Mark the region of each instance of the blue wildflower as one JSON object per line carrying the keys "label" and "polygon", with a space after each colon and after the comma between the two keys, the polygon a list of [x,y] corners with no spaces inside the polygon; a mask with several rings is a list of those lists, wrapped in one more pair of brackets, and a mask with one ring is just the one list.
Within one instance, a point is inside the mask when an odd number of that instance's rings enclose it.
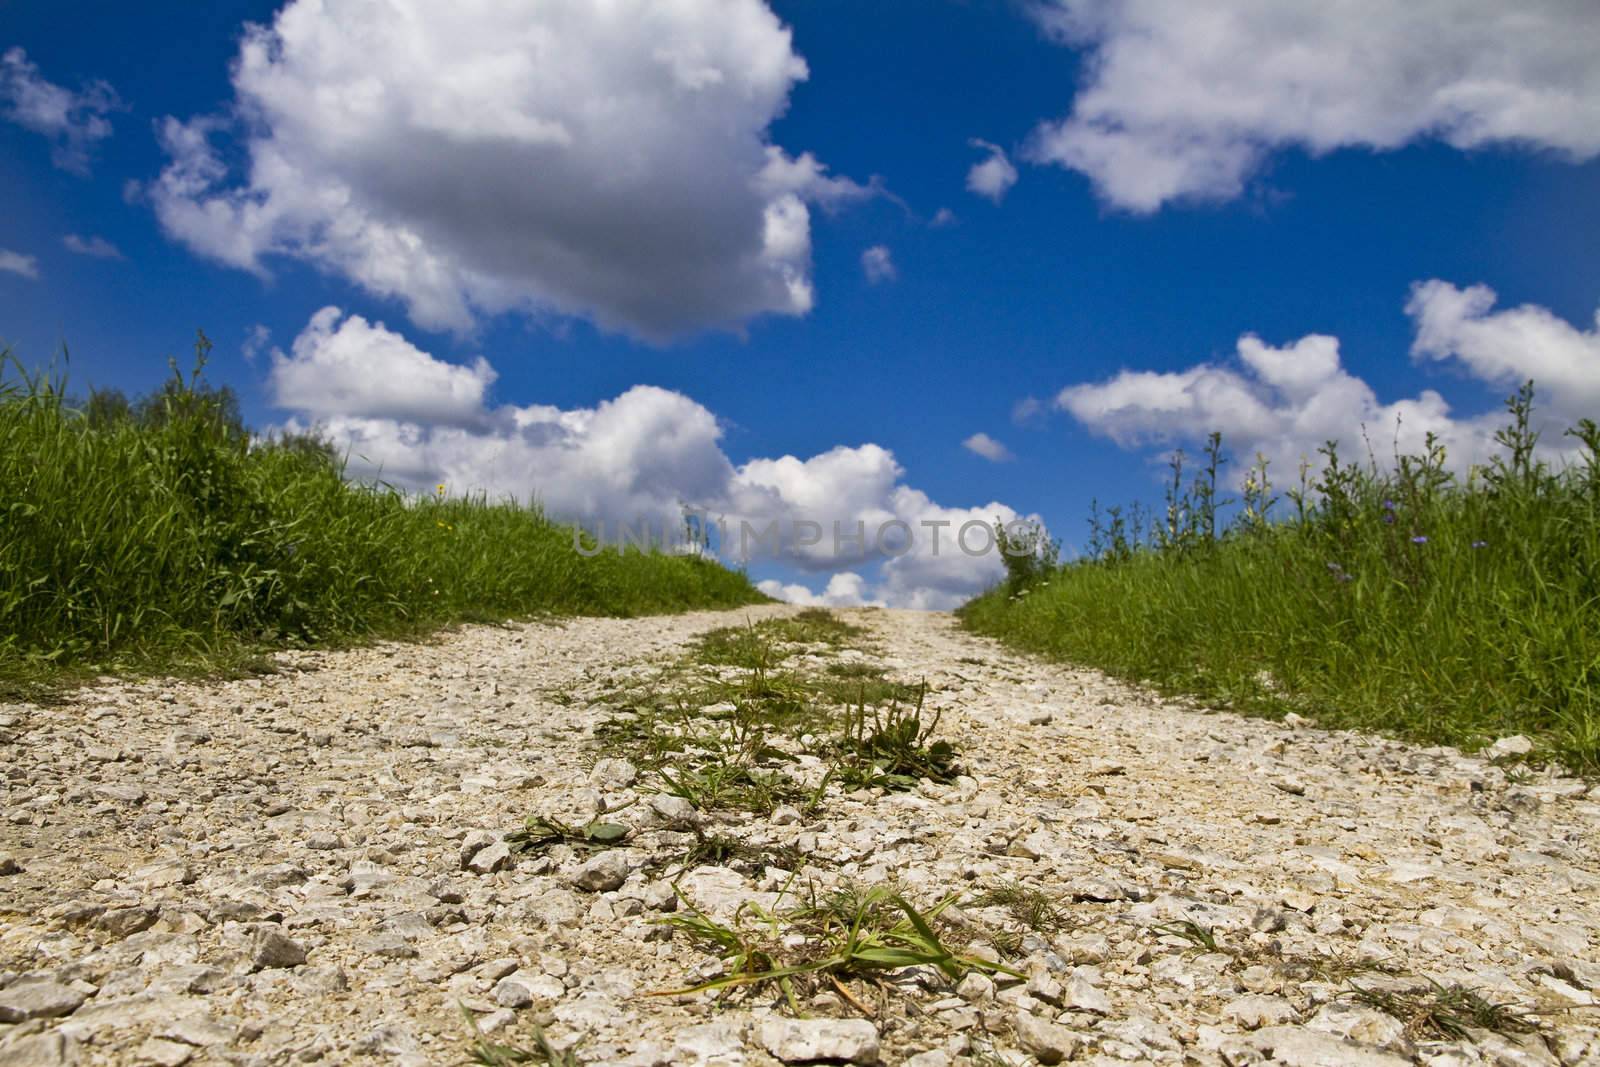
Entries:
{"label": "blue wildflower", "polygon": [[1423,535],[1416,535],[1411,538],[1411,542],[1414,544],[1426,544],[1429,540],[1427,536]]}

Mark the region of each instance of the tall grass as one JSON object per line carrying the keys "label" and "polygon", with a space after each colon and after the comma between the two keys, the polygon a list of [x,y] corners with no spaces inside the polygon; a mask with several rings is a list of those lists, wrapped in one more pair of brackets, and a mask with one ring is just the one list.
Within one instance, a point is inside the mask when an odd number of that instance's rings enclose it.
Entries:
{"label": "tall grass", "polygon": [[1419,741],[1475,746],[1506,733],[1530,734],[1547,755],[1583,772],[1600,772],[1600,429],[1589,419],[1568,432],[1577,448],[1574,460],[1555,470],[1536,458],[1530,384],[1509,400],[1510,425],[1495,436],[1502,454],[1460,479],[1446,469],[1443,449],[1430,438],[1425,455],[1398,457],[1394,466],[1346,463],[1332,442],[1323,447],[1320,475],[1302,471],[1299,488],[1276,500],[1261,461],[1246,476],[1239,501],[1219,499],[1220,440],[1213,435],[1200,476],[1186,483],[1181,456],[1176,457],[1164,511],[1095,513],[1089,556],[1036,574],[1015,566],[1013,579],[962,607],[964,625],[1016,646],[1243,711],[1275,715],[1293,710],[1331,726],[1376,729]]}
{"label": "tall grass", "polygon": [[177,374],[160,392],[134,406],[109,393],[70,402],[60,381],[28,373],[6,355],[0,357],[0,688],[15,689],[102,669],[158,670],[222,665],[265,649],[417,634],[451,623],[551,613],[624,615],[747,604],[765,599],[743,575],[701,558],[610,549],[588,558],[574,551],[571,532],[533,507],[439,494],[429,499],[348,483],[332,450],[310,438],[263,441],[244,430],[230,394]]}

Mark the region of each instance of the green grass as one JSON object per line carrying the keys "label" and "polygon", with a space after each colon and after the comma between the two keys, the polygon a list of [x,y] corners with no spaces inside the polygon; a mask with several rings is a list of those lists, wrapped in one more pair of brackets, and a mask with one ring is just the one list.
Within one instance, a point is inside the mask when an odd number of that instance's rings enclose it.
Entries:
{"label": "green grass", "polygon": [[[779,805],[791,805],[806,819],[820,811],[829,791],[864,789],[911,790],[923,779],[949,783],[961,770],[955,745],[935,736],[941,715],[923,713],[927,687],[888,680],[885,668],[860,661],[815,663],[848,648],[860,653],[866,630],[816,608],[789,617],[711,631],[692,644],[683,659],[599,696],[614,712],[596,726],[595,737],[603,754],[630,759],[644,774],[646,788],[680,797],[702,812],[741,811],[770,816]],[[826,769],[817,784],[800,784],[807,775],[791,773],[801,753],[819,757]],[[814,659],[810,666],[783,666],[801,649]]]}
{"label": "green grass", "polygon": [[632,615],[765,602],[743,575],[697,557],[609,549],[589,558],[574,550],[571,529],[548,519],[537,507],[441,493],[422,500],[390,488],[353,485],[328,447],[308,437],[264,441],[242,427],[231,394],[176,374],[163,390],[135,406],[100,393],[81,404],[69,400],[60,381],[27,373],[8,354],[0,355],[0,623],[0,691],[28,693],[103,671],[207,671],[248,663],[265,650],[418,635],[452,624],[554,614]]}
{"label": "green grass", "polygon": [[845,647],[864,634],[865,629],[840,619],[824,608],[807,608],[790,617],[763,620],[740,627],[726,627],[707,632],[695,642],[691,654],[698,663],[714,666],[737,666],[763,670],[772,668],[798,650],[795,646],[822,646],[829,650]]}
{"label": "green grass", "polygon": [[847,709],[843,728],[833,748],[842,761],[839,768],[841,779],[850,788],[878,787],[890,790],[910,790],[924,779],[946,784],[962,773],[956,749],[950,741],[934,737],[943,714],[937,711],[925,718],[924,705],[926,686],[918,689],[914,705],[891,699],[887,705],[870,706],[864,698],[852,709]]}
{"label": "green grass", "polygon": [[1490,1001],[1474,990],[1458,984],[1446,986],[1425,978],[1426,987],[1407,991],[1393,991],[1362,987],[1349,982],[1352,997],[1357,1003],[1382,1011],[1403,1022],[1411,1034],[1420,1038],[1451,1040],[1469,1039],[1475,1031],[1489,1031],[1501,1034],[1534,1033],[1538,1028],[1536,1019],[1512,1005]]}
{"label": "green grass", "polygon": [[723,975],[689,986],[656,992],[663,995],[742,990],[753,993],[769,985],[778,986],[794,1014],[800,1014],[798,993],[813,991],[825,980],[860,1009],[864,1005],[843,983],[852,979],[875,983],[885,973],[916,966],[936,967],[952,984],[969,972],[1017,974],[1012,968],[961,952],[944,943],[935,927],[944,911],[958,899],[953,893],[924,911],[911,903],[893,885],[847,885],[791,906],[769,910],[747,902],[728,923],[708,917],[685,898],[685,909],[660,921],[687,935],[692,942],[716,952],[726,964]]}
{"label": "green grass", "polygon": [[1293,710],[1326,726],[1374,729],[1413,740],[1475,747],[1500,735],[1528,733],[1545,755],[1583,773],[1600,773],[1600,428],[1585,420],[1562,443],[1575,449],[1570,462],[1555,470],[1534,458],[1530,386],[1510,399],[1511,425],[1496,435],[1504,453],[1460,479],[1445,471],[1442,447],[1386,465],[1345,463],[1330,443],[1320,474],[1306,474],[1277,509],[1261,463],[1250,470],[1234,520],[1221,529],[1216,488],[1221,457],[1216,438],[1201,476],[1187,485],[1178,459],[1164,514],[1113,509],[1093,521],[1090,554],[1066,565],[1039,566],[1037,555],[1014,567],[1011,579],[960,609],[965,626],[1014,646],[1236,710],[1273,716]]}
{"label": "green grass", "polygon": [[562,1049],[552,1044],[538,1023],[531,1024],[531,1048],[493,1042],[483,1035],[477,1026],[476,1019],[464,1006],[461,1011],[473,1035],[473,1041],[467,1053],[468,1062],[481,1067],[510,1067],[523,1064],[545,1064],[551,1067],[581,1067],[581,1061],[573,1048]]}

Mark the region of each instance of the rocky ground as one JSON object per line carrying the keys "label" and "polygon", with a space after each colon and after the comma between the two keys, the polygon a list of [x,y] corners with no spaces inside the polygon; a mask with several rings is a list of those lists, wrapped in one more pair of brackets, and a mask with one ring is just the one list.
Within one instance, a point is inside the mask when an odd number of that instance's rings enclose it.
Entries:
{"label": "rocky ground", "polygon": [[[0,706],[0,1064],[464,1063],[477,1026],[489,1044],[533,1048],[539,1026],[556,1054],[580,1063],[759,1065],[827,1059],[920,1065],[1044,1062],[1338,1065],[1600,1064],[1600,794],[1587,783],[1385,740],[1177,707],[1084,671],[1031,662],[960,631],[946,614],[846,612],[872,633],[861,649],[817,650],[808,659],[871,657],[908,682],[926,678],[941,735],[958,744],[962,775],[902,792],[828,785],[807,805],[781,804],[769,812],[698,810],[595,736],[628,679],[647,679],[702,630],[794,610],[764,607],[743,613],[467,629],[432,643],[288,656],[279,675],[210,684],[104,682],[54,706]],[[1005,969],[922,967],[797,985],[798,1020],[777,987],[655,996],[737,972],[737,961],[662,919],[704,914],[797,954],[807,946],[777,918],[805,887],[888,885],[926,910],[955,893],[936,930],[951,948]],[[515,855],[502,836],[538,814],[576,827],[603,811],[628,831],[620,841],[560,843]],[[683,858],[709,835],[748,848],[718,864]],[[797,780],[823,761],[796,754]]]}

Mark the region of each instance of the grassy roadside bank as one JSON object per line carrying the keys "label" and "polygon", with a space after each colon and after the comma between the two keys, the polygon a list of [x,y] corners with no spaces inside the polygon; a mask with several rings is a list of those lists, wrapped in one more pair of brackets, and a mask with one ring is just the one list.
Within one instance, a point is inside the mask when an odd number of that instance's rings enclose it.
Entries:
{"label": "grassy roadside bank", "polygon": [[1502,452],[1488,465],[1458,479],[1445,470],[1443,449],[1431,443],[1428,455],[1400,457],[1392,472],[1374,463],[1349,464],[1327,445],[1320,474],[1302,476],[1300,488],[1277,501],[1259,463],[1247,476],[1231,522],[1221,523],[1216,437],[1204,471],[1188,482],[1178,458],[1163,511],[1152,521],[1115,509],[1093,523],[1091,556],[1065,565],[1014,565],[1012,579],[961,608],[963,625],[1013,646],[1237,710],[1271,716],[1295,711],[1327,726],[1375,729],[1418,741],[1474,746],[1503,735],[1526,733],[1545,755],[1585,773],[1600,773],[1600,429],[1588,421],[1568,432],[1577,456],[1557,471],[1535,459],[1530,387],[1509,400],[1511,424],[1495,436]]}
{"label": "grassy roadside bank", "polygon": [[742,574],[697,558],[610,550],[586,558],[573,549],[571,532],[532,507],[440,495],[428,500],[345,482],[338,458],[316,439],[257,439],[241,424],[231,393],[176,374],[160,392],[131,405],[116,394],[94,394],[82,403],[68,400],[58,382],[30,375],[0,356],[0,689],[24,694],[102,671],[199,671],[235,668],[266,650],[425,634],[445,625],[543,614],[628,615],[744,605],[766,600]]}

